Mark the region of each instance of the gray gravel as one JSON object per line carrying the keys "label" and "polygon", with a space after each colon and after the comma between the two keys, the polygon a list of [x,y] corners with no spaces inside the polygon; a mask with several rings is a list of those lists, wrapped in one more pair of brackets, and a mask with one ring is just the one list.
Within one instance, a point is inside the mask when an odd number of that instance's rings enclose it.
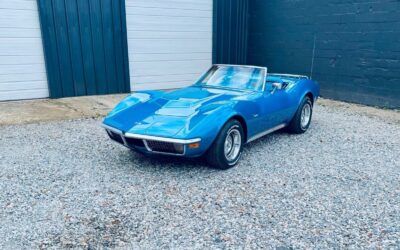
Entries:
{"label": "gray gravel", "polygon": [[0,249],[31,248],[146,248],[271,248],[288,249],[367,248],[400,249],[400,125],[327,107],[318,106],[315,110],[312,126],[306,134],[297,136],[279,132],[256,141],[245,148],[244,156],[237,167],[227,171],[212,170],[201,162],[148,159],[110,141],[96,120],[88,120],[0,127]]}

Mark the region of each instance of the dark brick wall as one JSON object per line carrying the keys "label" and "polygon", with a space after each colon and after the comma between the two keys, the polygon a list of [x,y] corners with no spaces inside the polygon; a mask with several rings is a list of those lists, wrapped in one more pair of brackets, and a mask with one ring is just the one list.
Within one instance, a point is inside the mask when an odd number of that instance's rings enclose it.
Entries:
{"label": "dark brick wall", "polygon": [[247,63],[268,66],[269,72],[294,73],[310,75],[314,41],[315,36],[315,54],[313,78],[321,83],[321,94],[325,97],[370,105],[389,107],[400,107],[400,0],[394,0],[259,0],[250,0],[249,7],[249,13],[248,54]]}

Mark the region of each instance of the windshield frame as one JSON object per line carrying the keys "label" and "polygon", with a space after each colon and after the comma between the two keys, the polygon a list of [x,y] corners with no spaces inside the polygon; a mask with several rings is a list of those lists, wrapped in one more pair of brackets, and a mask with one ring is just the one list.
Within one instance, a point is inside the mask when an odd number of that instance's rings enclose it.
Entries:
{"label": "windshield frame", "polygon": [[196,81],[195,85],[199,86],[210,87],[216,87],[214,86],[201,83],[201,82],[206,76],[213,68],[213,67],[220,66],[232,67],[247,68],[259,69],[263,71],[265,73],[263,74],[262,75],[262,86],[261,90],[251,89],[243,89],[228,87],[226,87],[226,89],[230,89],[246,91],[251,91],[264,92],[267,78],[267,74],[268,68],[266,67],[257,66],[249,65],[245,65],[225,64],[214,64]]}

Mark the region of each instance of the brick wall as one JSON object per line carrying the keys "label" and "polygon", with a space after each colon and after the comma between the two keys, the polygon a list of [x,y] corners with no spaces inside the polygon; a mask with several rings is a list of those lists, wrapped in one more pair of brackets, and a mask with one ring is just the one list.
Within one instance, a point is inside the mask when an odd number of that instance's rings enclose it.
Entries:
{"label": "brick wall", "polygon": [[313,78],[321,83],[321,94],[325,97],[370,105],[390,107],[400,107],[400,0],[394,0],[286,0],[250,0],[249,13],[248,54],[247,64],[267,65],[270,72],[293,73],[310,75],[314,43],[315,38],[315,54],[313,74]]}

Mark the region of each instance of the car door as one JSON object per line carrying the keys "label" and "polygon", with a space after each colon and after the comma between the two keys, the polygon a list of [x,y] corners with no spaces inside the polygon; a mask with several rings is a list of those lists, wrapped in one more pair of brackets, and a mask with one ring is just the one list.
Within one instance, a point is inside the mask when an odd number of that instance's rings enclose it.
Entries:
{"label": "car door", "polygon": [[284,88],[280,89],[273,87],[271,82],[267,82],[265,88],[263,95],[261,98],[260,107],[262,118],[261,120],[264,128],[267,130],[275,127],[285,123],[288,119],[288,113],[287,111],[290,106],[290,102],[288,94]]}

